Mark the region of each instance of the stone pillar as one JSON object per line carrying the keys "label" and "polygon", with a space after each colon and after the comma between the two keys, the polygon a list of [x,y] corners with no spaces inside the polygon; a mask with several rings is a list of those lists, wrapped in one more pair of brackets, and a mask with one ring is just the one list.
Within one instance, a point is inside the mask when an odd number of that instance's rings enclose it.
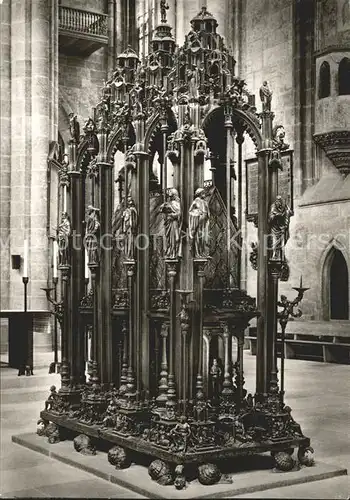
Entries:
{"label": "stone pillar", "polygon": [[[11,171],[17,174],[11,176],[11,194],[7,202],[7,210],[11,215],[9,226],[11,241],[9,245],[9,254],[19,254],[23,256],[23,243],[25,236],[29,242],[29,269],[28,309],[48,309],[47,299],[40,288],[47,286],[49,256],[47,230],[47,159],[50,141],[57,139],[57,65],[58,52],[57,0],[35,0],[28,2],[13,0],[10,7],[7,1],[5,12],[11,11],[11,76],[10,99],[8,93],[4,92],[11,107],[11,128],[7,131],[10,138],[7,148]],[[23,285],[21,280],[22,270],[16,271],[9,270],[9,286],[3,297],[8,297],[8,306],[13,309],[23,309]],[[46,325],[42,325],[42,331],[34,333],[34,345],[36,342],[36,335],[51,331]],[[51,351],[51,339],[47,337],[46,346]],[[43,345],[42,337],[39,344]]]}
{"label": "stone pillar", "polygon": [[1,287],[0,291],[1,301],[1,308],[6,310],[9,306],[9,290],[11,274],[19,274],[20,271],[11,270],[10,241],[10,212],[11,178],[10,172],[11,166],[11,137],[10,133],[11,121],[11,101],[9,98],[11,86],[11,11],[10,0],[4,0],[0,8],[1,33],[0,46],[1,72],[0,131],[1,155],[0,186],[0,217],[1,221],[0,234],[1,241],[0,256],[2,265],[1,268]]}

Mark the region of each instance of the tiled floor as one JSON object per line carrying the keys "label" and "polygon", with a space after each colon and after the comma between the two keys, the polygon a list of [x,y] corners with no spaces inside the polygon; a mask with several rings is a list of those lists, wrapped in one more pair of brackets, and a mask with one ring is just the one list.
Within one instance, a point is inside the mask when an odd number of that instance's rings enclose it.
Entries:
{"label": "tiled floor", "polygon": [[[84,472],[26,449],[11,442],[11,434],[35,431],[38,416],[43,404],[46,387],[55,383],[59,386],[59,375],[47,375],[47,369],[35,370],[35,377],[17,377],[17,371],[5,368],[1,368],[1,458],[0,467],[1,495],[6,498],[28,497],[137,498],[141,496],[121,487],[109,483]],[[310,436],[315,450],[316,459],[350,469],[350,367],[346,365],[327,364],[296,360],[286,360],[286,384],[287,402],[293,409],[293,416],[300,423],[305,434]],[[321,481],[243,495],[239,498],[349,498],[350,489],[348,475]],[[255,377],[255,358],[246,351],[245,377],[248,390],[253,390]]]}

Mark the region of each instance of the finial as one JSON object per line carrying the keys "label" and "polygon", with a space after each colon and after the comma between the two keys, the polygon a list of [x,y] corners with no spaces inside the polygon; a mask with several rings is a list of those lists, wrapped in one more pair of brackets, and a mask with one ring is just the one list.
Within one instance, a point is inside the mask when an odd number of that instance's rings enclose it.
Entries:
{"label": "finial", "polygon": [[166,1],[167,0],[161,0],[160,2],[161,20],[162,23],[166,23],[167,21],[166,14],[166,10],[170,9],[169,8],[169,6]]}

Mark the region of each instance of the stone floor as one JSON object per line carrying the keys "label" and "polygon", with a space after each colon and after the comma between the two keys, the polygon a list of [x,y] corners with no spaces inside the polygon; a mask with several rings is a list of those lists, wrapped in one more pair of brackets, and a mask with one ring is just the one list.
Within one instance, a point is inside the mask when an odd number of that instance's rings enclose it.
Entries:
{"label": "stone floor", "polygon": [[[2,497],[9,498],[71,497],[84,498],[140,498],[141,496],[126,489],[109,483],[90,474],[53,460],[11,442],[11,435],[35,430],[37,419],[50,385],[55,384],[59,387],[59,376],[55,374],[49,375],[46,368],[36,369],[34,377],[17,377],[17,371],[7,368],[2,368],[0,373],[1,377],[1,431],[0,492]],[[300,423],[305,434],[311,437],[312,444],[315,449],[315,458],[320,461],[330,463],[350,469],[350,393],[349,366],[297,360],[286,360],[286,383],[287,403],[292,407],[294,418]],[[348,475],[311,483],[291,486],[242,495],[238,498],[335,498],[344,499],[349,498],[350,488]],[[255,377],[255,358],[246,351],[245,375],[247,390],[253,390]]]}

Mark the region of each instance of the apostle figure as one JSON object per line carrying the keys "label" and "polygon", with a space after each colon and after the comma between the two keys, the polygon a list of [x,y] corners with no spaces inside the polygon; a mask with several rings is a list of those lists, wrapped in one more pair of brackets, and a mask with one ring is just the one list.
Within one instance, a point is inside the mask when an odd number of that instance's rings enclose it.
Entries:
{"label": "apostle figure", "polygon": [[125,244],[124,248],[125,256],[127,260],[134,260],[135,254],[135,239],[137,231],[138,223],[138,216],[134,201],[130,196],[128,199],[127,208],[123,212],[122,218],[123,222],[123,231],[125,238]]}
{"label": "apostle figure", "polygon": [[271,252],[272,250],[271,260],[280,261],[284,261],[284,248],[289,238],[289,228],[290,218],[294,213],[283,200],[281,196],[277,196],[276,201],[271,205],[268,217],[271,239]]}
{"label": "apostle figure", "polygon": [[214,358],[213,363],[210,369],[211,387],[212,394],[211,395],[213,400],[217,400],[221,392],[221,386],[222,370],[218,363],[218,359]]}
{"label": "apostle figure", "polygon": [[57,232],[57,239],[59,255],[59,264],[64,266],[69,264],[69,241],[71,234],[71,224],[69,216],[67,212],[62,212],[61,221],[58,227]]}
{"label": "apostle figure", "polygon": [[165,232],[166,248],[165,253],[166,257],[174,259],[181,256],[181,237],[182,215],[182,207],[177,189],[173,188],[168,191],[168,201],[162,204],[160,208],[161,211],[164,215],[164,222]]}
{"label": "apostle figure", "polygon": [[263,105],[263,111],[270,111],[271,109],[272,92],[269,88],[268,83],[267,81],[264,81],[262,86],[260,88],[260,98]]}
{"label": "apostle figure", "polygon": [[189,212],[189,236],[193,246],[195,258],[208,258],[209,254],[209,219],[210,215],[208,202],[205,199],[205,190],[202,188],[198,188],[195,193],[195,198],[190,207]]}
{"label": "apostle figure", "polygon": [[167,22],[166,15],[166,10],[170,9],[169,8],[169,6],[166,1],[167,0],[161,0],[160,2],[161,20],[162,23],[166,23]]}
{"label": "apostle figure", "polygon": [[189,86],[189,97],[193,99],[198,99],[199,95],[199,75],[199,71],[197,66],[194,66],[192,70],[188,70]]}
{"label": "apostle figure", "polygon": [[100,229],[100,222],[98,213],[99,209],[89,205],[86,224],[86,228],[85,241],[87,252],[89,265],[97,265],[99,260],[98,256],[98,252],[99,244],[98,240]]}

